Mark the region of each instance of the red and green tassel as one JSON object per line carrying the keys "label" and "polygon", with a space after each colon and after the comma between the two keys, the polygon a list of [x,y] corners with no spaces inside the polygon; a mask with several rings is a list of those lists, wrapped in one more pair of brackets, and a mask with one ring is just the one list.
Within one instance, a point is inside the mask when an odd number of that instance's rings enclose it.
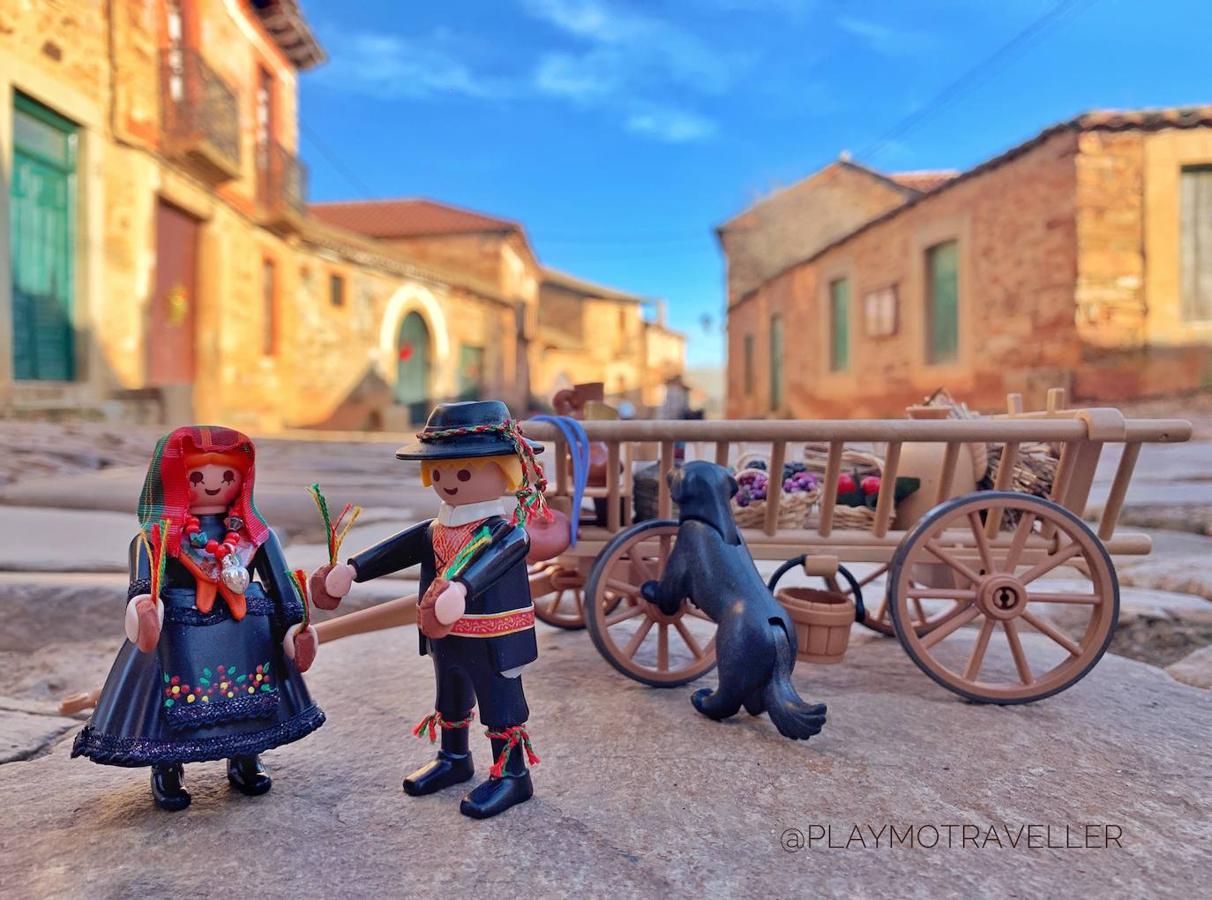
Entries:
{"label": "red and green tassel", "polygon": [[466,719],[455,722],[447,722],[440,713],[436,711],[424,717],[412,730],[413,736],[422,737],[428,732],[431,744],[436,741],[439,729],[446,730],[468,728],[474,719],[474,710]]}
{"label": "red and green tassel", "polygon": [[160,592],[163,585],[167,559],[167,539],[170,527],[170,522],[168,518],[162,518],[158,523],[154,523],[147,532],[140,531],[140,538],[149,561],[150,579],[149,593],[155,605],[160,601]]}
{"label": "red and green tassel", "polygon": [[326,499],[320,490],[318,483],[314,483],[307,489],[321,515],[324,525],[330,565],[337,564],[340,546],[362,511],[362,507],[349,503],[345,504],[335,521],[331,519],[329,507]]}
{"label": "red and green tassel", "polygon": [[303,617],[301,630],[305,631],[311,625],[311,615],[307,584],[309,579],[303,569],[296,569],[291,574],[291,582],[303,607]]}
{"label": "red and green tassel", "polygon": [[524,725],[514,725],[501,732],[485,731],[489,739],[502,740],[506,742],[495,764],[490,768],[490,777],[497,778],[503,777],[505,765],[514,750],[520,746],[525,752],[528,763],[532,766],[539,764],[541,760],[534,750],[531,740]]}

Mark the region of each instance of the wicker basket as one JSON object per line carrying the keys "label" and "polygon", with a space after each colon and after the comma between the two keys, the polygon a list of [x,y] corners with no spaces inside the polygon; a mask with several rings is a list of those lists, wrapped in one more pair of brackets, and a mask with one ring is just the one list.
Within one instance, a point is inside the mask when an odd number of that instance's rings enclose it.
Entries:
{"label": "wicker basket", "polygon": [[[871,453],[844,447],[841,456],[841,471],[853,474],[858,481],[870,475],[880,476],[883,468],[883,459]],[[872,528],[875,521],[875,510],[865,506],[855,507],[835,504],[833,515],[834,528],[863,530]],[[809,471],[818,476],[823,484],[829,456],[829,443],[807,443],[804,448],[804,460]],[[815,518],[811,524],[816,524]]]}
{"label": "wicker basket", "polygon": [[[782,492],[777,517],[777,527],[781,529],[801,529],[805,527],[809,514],[819,498],[820,492],[819,488],[808,491]],[[759,528],[765,525],[768,500],[751,501],[748,506],[740,507],[734,498],[732,505],[734,517],[739,528]],[[737,461],[737,477],[749,471],[757,471],[768,477],[768,492],[770,480],[769,459],[761,454],[751,452],[742,455]],[[765,468],[754,468],[752,464],[759,459],[766,464]]]}

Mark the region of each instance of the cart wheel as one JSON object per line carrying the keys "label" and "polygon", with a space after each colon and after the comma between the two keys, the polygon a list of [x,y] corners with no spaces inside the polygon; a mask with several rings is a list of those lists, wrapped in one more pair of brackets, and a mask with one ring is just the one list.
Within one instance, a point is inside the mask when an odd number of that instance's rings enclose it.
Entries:
{"label": "cart wheel", "polygon": [[[1113,566],[1103,545],[1087,525],[1069,511],[1043,498],[1011,492],[980,492],[953,500],[931,510],[903,540],[892,560],[888,581],[891,615],[898,638],[914,662],[937,683],[972,701],[1002,704],[1026,703],[1052,696],[1077,682],[1099,661],[1110,641],[1119,610],[1119,590]],[[941,564],[953,572],[955,587],[919,587],[909,576],[922,564]],[[1059,589],[1041,588],[1037,581],[1062,566],[1085,571],[1090,590],[1065,586]],[[923,635],[910,628],[913,600],[943,604],[931,630]],[[985,517],[1013,511],[1020,516],[1014,529],[991,540],[985,534]],[[1063,632],[1046,614],[1059,609],[1074,615]],[[1023,642],[1022,633],[1032,631],[1048,639]],[[1004,633],[1004,641],[991,641],[996,630]]]}
{"label": "cart wheel", "polygon": [[[886,589],[881,592],[881,600],[874,611],[869,610],[861,622],[866,628],[892,638],[896,633],[892,620],[889,601],[889,593]],[[915,629],[919,635],[927,633],[941,623],[944,612],[933,606],[922,603],[920,599],[914,599],[911,603],[911,618]],[[940,566],[919,566],[914,569],[915,578],[910,580],[911,587],[955,587],[954,580],[948,568],[945,573],[937,571]],[[860,580],[860,587],[865,587],[890,570],[887,564],[880,567]]]}
{"label": "cart wheel", "polygon": [[653,687],[673,687],[692,682],[715,667],[715,623],[689,602],[684,600],[675,615],[664,615],[657,606],[641,597],[641,586],[648,580],[659,580],[676,538],[678,522],[650,519],[617,534],[600,553],[590,573],[586,590],[588,631],[598,651],[616,670],[635,680]]}
{"label": "cart wheel", "polygon": [[575,570],[555,566],[547,573],[553,590],[550,593],[534,599],[535,613],[540,620],[550,625],[567,630],[578,630],[586,627],[583,608],[583,581]]}

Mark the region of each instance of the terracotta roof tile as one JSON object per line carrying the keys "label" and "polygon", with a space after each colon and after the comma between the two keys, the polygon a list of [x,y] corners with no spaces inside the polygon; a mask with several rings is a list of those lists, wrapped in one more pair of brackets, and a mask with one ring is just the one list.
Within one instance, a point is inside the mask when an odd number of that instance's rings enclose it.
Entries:
{"label": "terracotta roof tile", "polygon": [[546,266],[543,270],[543,282],[557,286],[576,294],[588,297],[594,297],[622,302],[642,304],[646,302],[645,298],[589,281]]}
{"label": "terracotta roof tile", "polygon": [[505,233],[522,230],[518,223],[426,199],[399,199],[322,203],[309,205],[311,214],[322,221],[375,238],[398,238],[422,236],[477,233]]}

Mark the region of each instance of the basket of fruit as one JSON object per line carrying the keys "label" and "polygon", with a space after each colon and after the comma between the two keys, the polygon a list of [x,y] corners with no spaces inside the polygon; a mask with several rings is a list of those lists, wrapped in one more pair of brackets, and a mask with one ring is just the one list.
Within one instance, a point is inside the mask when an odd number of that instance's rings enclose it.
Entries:
{"label": "basket of fruit", "polygon": [[[875,509],[883,486],[881,474],[883,460],[874,454],[844,447],[841,457],[841,470],[838,476],[837,497],[833,513],[833,526],[843,529],[868,529],[875,523]],[[807,471],[822,482],[827,468],[829,444],[805,444],[805,463]],[[915,478],[898,477],[893,488],[898,502],[918,489],[921,481]]]}
{"label": "basket of fruit", "polygon": [[[747,454],[739,460],[736,477],[739,488],[732,501],[734,516],[739,527],[760,527],[765,524],[769,489],[769,463],[765,458]],[[778,528],[804,528],[810,511],[820,496],[820,479],[808,470],[806,463],[790,462],[782,466],[783,492],[778,508],[777,523]]]}

